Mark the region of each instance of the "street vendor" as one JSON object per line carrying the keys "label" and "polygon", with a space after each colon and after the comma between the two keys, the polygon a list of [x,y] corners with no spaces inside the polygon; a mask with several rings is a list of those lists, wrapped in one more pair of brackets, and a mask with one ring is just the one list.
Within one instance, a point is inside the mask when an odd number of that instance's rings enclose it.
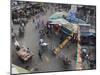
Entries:
{"label": "street vendor", "polygon": [[60,32],[62,24],[58,24],[54,25],[54,30],[56,35],[58,35],[59,31]]}
{"label": "street vendor", "polygon": [[56,32],[59,32],[60,28],[60,25],[55,25],[54,29],[55,29]]}

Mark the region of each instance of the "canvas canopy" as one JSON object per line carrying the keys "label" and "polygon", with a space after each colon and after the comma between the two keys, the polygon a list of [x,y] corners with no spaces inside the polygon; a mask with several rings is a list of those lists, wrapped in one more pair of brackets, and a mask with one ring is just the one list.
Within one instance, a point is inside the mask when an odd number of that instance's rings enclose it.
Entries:
{"label": "canvas canopy", "polygon": [[56,19],[63,18],[64,15],[66,18],[67,14],[64,10],[63,12],[57,12],[52,15],[51,15],[49,19]]}
{"label": "canvas canopy", "polygon": [[12,74],[16,74],[23,73],[29,73],[29,71],[23,68],[16,65],[12,64]]}
{"label": "canvas canopy", "polygon": [[76,24],[71,23],[68,21],[66,21],[68,20],[64,18],[63,15],[67,17],[69,15],[67,13],[63,11],[64,12],[57,12],[50,16],[49,21],[51,22],[48,24],[52,24],[56,25],[57,24],[64,27],[64,29],[68,28],[67,29],[72,32],[77,33],[77,31],[78,25]]}
{"label": "canvas canopy", "polygon": [[60,19],[53,19],[48,21],[51,21],[50,24],[55,24],[53,25],[58,24],[64,27],[73,32],[74,30],[73,25],[69,22],[66,20],[62,18],[58,18]]}

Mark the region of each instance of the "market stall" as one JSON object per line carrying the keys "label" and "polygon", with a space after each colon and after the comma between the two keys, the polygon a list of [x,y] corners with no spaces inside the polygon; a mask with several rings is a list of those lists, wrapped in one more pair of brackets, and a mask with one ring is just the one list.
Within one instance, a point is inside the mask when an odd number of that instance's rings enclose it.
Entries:
{"label": "market stall", "polygon": [[[60,53],[62,48],[64,48],[65,45],[69,42],[70,39],[72,38],[74,33],[78,33],[76,31],[77,30],[77,25],[74,24],[72,24],[65,19],[64,19],[64,17],[63,17],[66,14],[67,17],[67,13],[64,12],[56,12],[56,13],[50,16],[50,18],[49,18],[49,25],[52,25],[53,26],[55,32],[57,32],[62,35],[61,36],[63,38],[63,41],[59,44],[59,46],[56,48],[53,49],[55,55],[56,54],[56,55]],[[63,37],[63,36],[65,36]],[[62,33],[62,34],[61,33]]]}

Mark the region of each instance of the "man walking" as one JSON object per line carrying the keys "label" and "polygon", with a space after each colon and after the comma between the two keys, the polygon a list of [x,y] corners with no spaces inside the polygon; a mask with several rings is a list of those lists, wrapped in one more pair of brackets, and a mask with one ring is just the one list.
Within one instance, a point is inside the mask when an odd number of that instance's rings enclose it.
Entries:
{"label": "man walking", "polygon": [[41,61],[42,61],[42,55],[43,51],[39,50],[38,54]]}

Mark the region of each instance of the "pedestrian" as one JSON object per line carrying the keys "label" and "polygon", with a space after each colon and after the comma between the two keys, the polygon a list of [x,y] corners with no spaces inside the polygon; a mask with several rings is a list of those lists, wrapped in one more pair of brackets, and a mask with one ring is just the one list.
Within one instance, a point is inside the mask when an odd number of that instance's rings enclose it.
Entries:
{"label": "pedestrian", "polygon": [[16,39],[14,44],[15,46],[17,51],[19,51],[20,50],[20,46],[18,41]]}
{"label": "pedestrian", "polygon": [[37,29],[39,29],[40,25],[39,21],[40,23],[40,20],[38,20],[37,23]]}
{"label": "pedestrian", "polygon": [[15,40],[16,36],[16,33],[12,32],[11,34],[12,40]]}
{"label": "pedestrian", "polygon": [[21,24],[22,27],[25,27],[25,25],[23,21]]}
{"label": "pedestrian", "polygon": [[43,30],[39,30],[40,38],[40,39],[44,37],[45,35],[45,34]]}
{"label": "pedestrian", "polygon": [[37,23],[36,19],[35,22],[33,22],[35,25],[35,29],[38,29]]}
{"label": "pedestrian", "polygon": [[48,23],[47,28],[47,34],[46,32],[47,36],[47,37],[51,37],[50,36],[51,27]]}
{"label": "pedestrian", "polygon": [[33,22],[34,24],[34,20],[33,18]]}
{"label": "pedestrian", "polygon": [[31,51],[31,49],[29,48],[27,48],[27,52],[30,53]]}
{"label": "pedestrian", "polygon": [[42,61],[42,52],[43,54],[42,50],[39,50],[38,54],[41,61]]}
{"label": "pedestrian", "polygon": [[12,34],[14,30],[12,26],[11,29]]}
{"label": "pedestrian", "polygon": [[23,36],[24,34],[24,30],[25,32],[24,26],[20,26],[19,29],[19,36]]}
{"label": "pedestrian", "polygon": [[40,39],[39,44],[40,45],[45,41],[42,39]]}
{"label": "pedestrian", "polygon": [[44,21],[42,19],[41,24],[42,28],[41,26],[42,30],[44,27]]}

